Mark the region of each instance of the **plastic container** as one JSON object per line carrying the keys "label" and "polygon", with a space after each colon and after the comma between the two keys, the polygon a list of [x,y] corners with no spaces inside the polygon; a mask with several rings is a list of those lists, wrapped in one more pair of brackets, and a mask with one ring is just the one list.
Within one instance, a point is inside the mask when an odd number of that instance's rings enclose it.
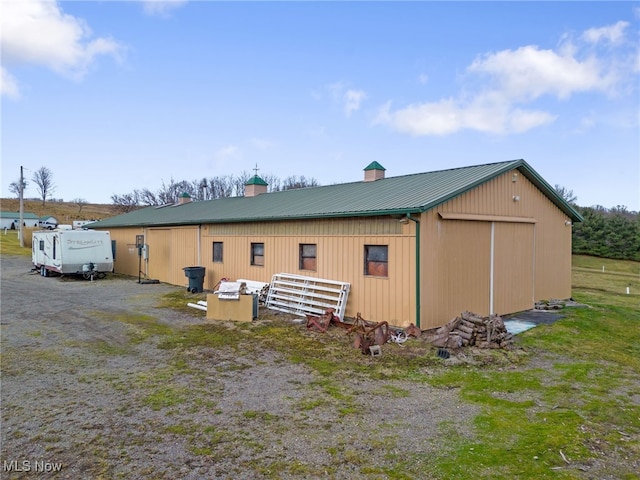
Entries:
{"label": "plastic container", "polygon": [[204,289],[203,288],[206,267],[196,266],[191,267],[184,267],[185,276],[189,279],[189,285],[186,289],[192,293],[202,293]]}

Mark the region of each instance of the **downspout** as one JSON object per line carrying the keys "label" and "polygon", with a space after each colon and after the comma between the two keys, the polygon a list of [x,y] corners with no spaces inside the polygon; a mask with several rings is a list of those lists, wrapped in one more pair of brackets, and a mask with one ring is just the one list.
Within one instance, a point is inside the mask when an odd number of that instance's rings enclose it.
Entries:
{"label": "downspout", "polygon": [[420,267],[420,221],[414,218],[407,212],[406,217],[407,219],[415,222],[416,227],[415,240],[415,246],[416,250],[415,254],[416,258],[416,266],[415,264],[416,277],[415,281],[416,287],[416,319],[415,323],[416,327],[420,328],[421,308],[420,310],[421,300],[421,285],[420,280],[421,276]]}
{"label": "downspout", "polygon": [[198,225],[197,246],[197,257],[198,255],[197,261],[197,265],[202,265],[201,260],[201,241],[202,227],[202,223]]}

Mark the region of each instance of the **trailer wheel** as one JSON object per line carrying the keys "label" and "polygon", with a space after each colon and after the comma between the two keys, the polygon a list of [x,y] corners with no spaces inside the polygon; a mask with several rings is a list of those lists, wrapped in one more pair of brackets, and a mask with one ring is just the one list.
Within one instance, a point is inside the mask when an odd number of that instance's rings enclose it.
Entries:
{"label": "trailer wheel", "polygon": [[42,268],[42,276],[44,277],[48,277],[48,271],[45,266],[40,267]]}

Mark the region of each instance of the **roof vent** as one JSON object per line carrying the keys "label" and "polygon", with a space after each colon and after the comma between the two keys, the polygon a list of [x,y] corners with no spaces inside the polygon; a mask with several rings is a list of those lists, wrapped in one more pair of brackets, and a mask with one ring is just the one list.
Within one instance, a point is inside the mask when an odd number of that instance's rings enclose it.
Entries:
{"label": "roof vent", "polygon": [[385,178],[385,168],[376,161],[374,161],[367,166],[364,170],[365,174],[364,179],[365,182],[369,182],[374,181]]}
{"label": "roof vent", "polygon": [[178,203],[180,205],[191,202],[192,200],[191,196],[186,192],[185,192],[181,194],[179,198]]}
{"label": "roof vent", "polygon": [[245,183],[245,197],[253,197],[259,195],[263,193],[267,193],[268,185],[263,179],[256,174],[250,179]]}

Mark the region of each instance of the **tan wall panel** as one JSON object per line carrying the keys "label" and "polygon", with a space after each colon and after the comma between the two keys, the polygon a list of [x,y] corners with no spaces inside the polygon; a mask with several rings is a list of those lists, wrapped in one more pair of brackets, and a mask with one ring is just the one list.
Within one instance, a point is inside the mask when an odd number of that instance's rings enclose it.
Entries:
{"label": "tan wall panel", "polygon": [[[437,207],[435,212],[479,214],[486,214],[536,219],[535,232],[534,296],[535,300],[555,298],[567,298],[571,296],[571,228],[564,223],[570,219],[560,210],[536,187],[518,171],[514,170],[506,173],[472,190]],[[514,196],[518,197],[519,201],[514,201]],[[428,231],[427,236],[432,234]]]}
{"label": "tan wall panel", "polygon": [[[415,245],[412,230],[403,228],[398,221],[388,219],[368,224],[364,219],[309,222],[295,222],[291,229],[299,235],[283,235],[288,230],[280,224],[266,227],[255,225],[252,234],[247,234],[252,230],[243,226],[224,226],[218,230],[214,225],[202,230],[207,232],[202,241],[202,263],[213,276],[207,276],[206,288],[211,290],[222,276],[232,279],[245,278],[258,281],[269,282],[274,273],[289,273],[348,282],[352,285],[345,315],[352,317],[359,311],[366,318],[375,321],[387,320],[394,325],[406,325],[415,322],[415,287],[413,269],[415,262]],[[389,278],[384,278],[364,276],[364,246],[366,245],[389,245]],[[299,269],[299,247],[301,243],[316,244],[317,262],[317,271]],[[265,244],[265,266],[259,267],[250,265],[250,246],[252,242]],[[224,262],[213,264],[212,259],[212,241],[223,241]],[[367,230],[371,232],[398,232],[394,235],[384,234],[352,235]]]}
{"label": "tan wall panel", "polygon": [[494,253],[493,298],[493,313],[500,315],[531,309],[534,305],[533,274],[534,248],[534,226],[530,224],[494,222]]}
{"label": "tan wall panel", "polygon": [[171,229],[170,274],[168,283],[187,286],[190,280],[185,276],[183,268],[193,266],[200,266],[200,258],[197,247],[198,243],[199,229],[196,227],[182,227]]}
{"label": "tan wall panel", "polygon": [[172,283],[170,274],[171,270],[171,229],[157,229],[153,228],[146,231],[145,240],[149,247],[148,270],[148,274],[149,278],[156,279],[162,282]]}
{"label": "tan wall panel", "polygon": [[539,221],[535,227],[535,277],[534,294],[535,300],[546,300],[555,298],[564,299],[571,297],[571,251],[572,247],[571,226],[566,224],[570,220],[548,200],[541,192],[537,191],[538,204],[548,206],[539,210]]}
{"label": "tan wall panel", "polygon": [[435,273],[434,281],[427,285],[433,290],[426,292],[425,299],[426,304],[425,313],[427,317],[422,328],[441,325],[466,310],[487,316],[489,311],[490,247],[490,224],[486,222],[473,222],[454,220],[436,220],[432,246],[437,252],[437,256],[431,256],[425,266],[423,276]]}
{"label": "tan wall panel", "polygon": [[121,274],[135,276],[137,277],[138,273],[139,260],[138,253],[135,243],[136,235],[142,234],[142,228],[120,228],[116,229],[107,229],[110,233],[111,240],[116,242],[116,256],[114,262],[114,272]]}

